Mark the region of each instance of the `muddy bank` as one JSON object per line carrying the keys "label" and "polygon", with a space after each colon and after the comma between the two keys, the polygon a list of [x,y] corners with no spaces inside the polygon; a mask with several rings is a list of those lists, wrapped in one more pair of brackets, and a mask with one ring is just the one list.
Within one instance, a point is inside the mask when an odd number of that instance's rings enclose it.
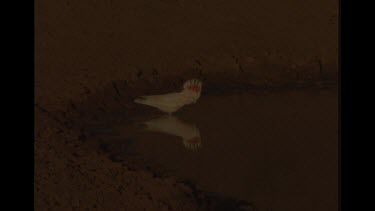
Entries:
{"label": "muddy bank", "polygon": [[[65,210],[70,209],[76,209],[80,210],[84,208],[102,210],[124,209],[135,210],[218,210],[224,206],[231,207],[230,210],[239,210],[241,206],[245,206],[249,210],[253,209],[251,202],[230,198],[201,190],[191,183],[169,175],[164,175],[156,166],[151,166],[144,160],[138,158],[122,157],[122,162],[113,162],[116,158],[107,156],[98,147],[97,152],[88,146],[93,141],[87,132],[91,125],[111,123],[118,121],[131,120],[139,115],[150,116],[161,114],[156,109],[137,106],[131,100],[140,93],[148,93],[152,91],[150,87],[143,83],[135,84],[133,89],[127,83],[117,81],[108,84],[81,103],[71,102],[67,108],[59,112],[52,112],[37,103],[35,108],[36,114],[36,138],[35,142],[36,158],[36,178],[35,183],[36,207],[42,210],[49,208]],[[223,89],[220,93],[232,93],[251,92],[256,95],[263,95],[267,93],[289,92],[295,90],[308,90],[335,89],[335,85],[319,83],[315,87],[311,85],[307,87],[283,87],[284,91],[279,87],[277,92],[272,88],[260,88],[244,87],[228,89]],[[177,88],[172,83],[169,85],[159,86],[158,91],[169,91]],[[209,89],[201,96],[216,95],[215,89]]]}
{"label": "muddy bank", "polygon": [[101,85],[97,81],[86,78],[81,79],[87,85],[67,85],[61,93],[48,94],[41,92],[43,84],[37,84],[36,119],[35,161],[36,165],[35,190],[36,208],[41,211],[50,208],[56,210],[79,210],[83,209],[98,210],[114,210],[118,209],[133,210],[219,210],[225,206],[231,210],[239,209],[241,202],[236,199],[221,198],[202,191],[197,191],[188,183],[182,181],[177,178],[160,176],[156,170],[147,168],[143,163],[136,160],[130,160],[125,164],[114,163],[107,157],[83,147],[85,142],[89,142],[85,127],[89,124],[112,122],[120,110],[124,114],[121,116],[131,118],[139,114],[150,115],[158,113],[155,109],[136,106],[132,101],[134,97],[140,95],[173,91],[180,89],[183,81],[188,78],[195,77],[204,80],[204,91],[201,96],[227,93],[250,92],[271,92],[283,90],[312,89],[338,86],[335,78],[317,78],[313,80],[296,80],[277,78],[272,81],[263,80],[259,83],[242,78],[240,74],[221,74],[204,75],[187,73],[181,76],[166,76],[162,79],[152,76],[140,76],[134,79],[122,78],[115,78]]}
{"label": "muddy bank", "polygon": [[337,79],[338,67],[338,2],[333,0],[327,1],[305,1],[289,0],[281,2],[273,0],[258,2],[237,0],[228,2],[224,1],[157,1],[153,2],[139,1],[135,2],[111,0],[105,1],[90,1],[86,0],[72,1],[54,1],[37,0],[36,5],[35,41],[36,53],[36,102],[53,110],[64,108],[70,100],[79,101],[88,94],[96,91],[115,80],[125,80],[132,82],[151,80],[166,82],[171,76],[176,83],[178,78],[190,75],[199,75],[213,81],[224,80],[240,80],[259,85],[271,85],[275,83],[303,82],[324,78]]}
{"label": "muddy bank", "polygon": [[159,175],[150,169],[131,161],[127,164],[114,162],[97,152],[83,146],[87,138],[82,131],[71,127],[68,123],[55,121],[43,110],[36,108],[35,164],[35,209],[40,210],[116,210],[120,209],[129,210],[219,210],[228,208],[232,210],[240,210],[240,207],[245,207],[247,211],[253,209],[247,202],[220,196],[214,193],[209,193],[201,191],[188,181],[176,178]]}

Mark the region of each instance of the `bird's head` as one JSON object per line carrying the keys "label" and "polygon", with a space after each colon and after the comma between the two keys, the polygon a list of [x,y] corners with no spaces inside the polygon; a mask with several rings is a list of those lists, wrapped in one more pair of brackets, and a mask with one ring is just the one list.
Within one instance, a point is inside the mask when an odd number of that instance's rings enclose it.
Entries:
{"label": "bird's head", "polygon": [[183,86],[184,91],[187,91],[192,92],[196,94],[200,95],[202,88],[202,82],[196,79],[192,79],[187,81],[186,81]]}

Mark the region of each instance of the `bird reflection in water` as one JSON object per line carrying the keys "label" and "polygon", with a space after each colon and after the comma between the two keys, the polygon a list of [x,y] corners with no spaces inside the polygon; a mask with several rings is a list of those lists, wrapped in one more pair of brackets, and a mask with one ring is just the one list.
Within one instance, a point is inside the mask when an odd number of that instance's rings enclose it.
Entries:
{"label": "bird reflection in water", "polygon": [[167,115],[162,117],[150,120],[142,123],[146,128],[144,130],[152,132],[159,132],[175,136],[181,137],[182,139],[183,145],[187,148],[191,150],[195,150],[202,147],[201,138],[199,129],[195,126],[182,121],[176,117],[171,115]]}

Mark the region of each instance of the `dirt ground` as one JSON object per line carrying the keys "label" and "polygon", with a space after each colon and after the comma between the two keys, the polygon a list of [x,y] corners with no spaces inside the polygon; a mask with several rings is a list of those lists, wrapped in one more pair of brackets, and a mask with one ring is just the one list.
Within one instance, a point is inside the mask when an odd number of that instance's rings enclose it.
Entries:
{"label": "dirt ground", "polygon": [[146,169],[115,163],[81,146],[87,141],[84,125],[88,122],[102,122],[113,112],[121,110],[128,116],[136,115],[139,110],[131,102],[136,95],[179,89],[185,79],[195,77],[204,81],[204,92],[219,93],[228,90],[273,90],[308,87],[337,86],[338,64],[338,1],[325,1],[270,0],[260,1],[198,1],[168,0],[151,2],[145,1],[125,1],[113,0],[99,1],[77,0],[51,1],[37,0],[35,4],[35,65],[35,173],[35,210],[216,210],[214,201],[208,202],[206,193],[198,191],[192,186],[176,178],[158,176]]}

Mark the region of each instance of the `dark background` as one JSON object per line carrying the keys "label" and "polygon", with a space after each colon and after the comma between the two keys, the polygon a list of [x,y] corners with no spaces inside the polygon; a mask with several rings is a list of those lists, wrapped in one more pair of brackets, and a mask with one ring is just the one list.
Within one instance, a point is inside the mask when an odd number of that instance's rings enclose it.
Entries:
{"label": "dark background", "polygon": [[[75,120],[89,118],[78,111],[89,102],[92,110],[107,106],[107,98],[115,93],[108,91],[112,84],[132,86],[138,90],[150,84],[169,84],[192,76],[204,79],[208,87],[218,84],[224,86],[238,83],[261,87],[321,84],[325,82],[338,83],[338,1],[302,1],[294,0],[278,1],[274,0],[258,1],[155,1],[90,1],[86,0],[52,1],[39,0],[35,2],[35,204],[37,210],[97,209],[102,210],[161,210],[170,208],[174,210],[196,210],[198,205],[189,187],[172,178],[160,180],[147,173],[130,169],[97,157],[95,153],[81,149],[78,144],[86,139],[80,128],[71,126]],[[175,199],[175,194],[189,194],[186,198]],[[121,97],[126,98],[133,95],[129,94]],[[124,189],[123,183],[129,184]]]}

